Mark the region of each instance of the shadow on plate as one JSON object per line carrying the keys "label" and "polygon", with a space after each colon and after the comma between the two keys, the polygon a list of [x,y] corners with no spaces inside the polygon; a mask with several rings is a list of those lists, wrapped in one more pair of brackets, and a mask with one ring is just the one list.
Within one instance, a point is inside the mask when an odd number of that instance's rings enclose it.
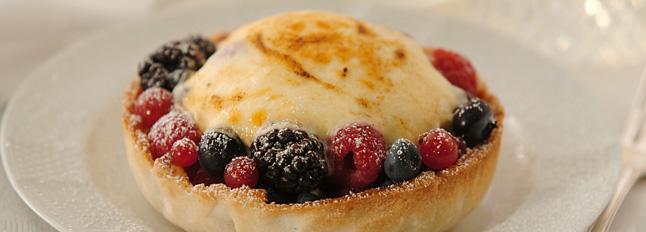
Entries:
{"label": "shadow on plate", "polygon": [[512,115],[508,115],[505,121],[505,129],[503,136],[502,144],[497,167],[494,178],[488,192],[478,207],[454,228],[450,231],[456,232],[469,231],[482,231],[491,228],[504,221],[516,211],[524,202],[533,185],[534,172],[532,164],[533,158],[537,155],[528,151],[526,148],[527,143],[521,123]]}

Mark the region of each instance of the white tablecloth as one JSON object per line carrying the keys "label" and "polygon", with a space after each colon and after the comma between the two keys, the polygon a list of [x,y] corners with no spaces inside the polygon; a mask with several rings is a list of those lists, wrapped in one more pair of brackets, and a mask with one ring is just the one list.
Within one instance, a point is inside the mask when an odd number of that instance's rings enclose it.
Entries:
{"label": "white tablecloth", "polygon": [[[32,69],[62,48],[83,36],[105,27],[133,17],[143,17],[147,14],[172,5],[172,1],[128,1],[124,0],[102,1],[61,0],[57,1],[34,1],[0,0],[0,118],[6,102],[17,85],[29,74]],[[34,213],[28,207],[13,190],[0,165],[0,231],[53,231],[55,230]],[[645,224],[640,222],[646,214],[646,181],[641,181],[628,197],[625,205],[619,213],[615,231],[646,231]],[[626,79],[614,81],[606,80],[610,87],[606,88],[591,87],[593,91],[603,94],[613,95],[609,101],[630,101],[631,91],[631,80],[637,76]],[[454,10],[458,15],[461,11],[449,6],[446,10]],[[629,70],[627,74],[634,75],[637,71]],[[128,3],[131,7],[122,7]]]}

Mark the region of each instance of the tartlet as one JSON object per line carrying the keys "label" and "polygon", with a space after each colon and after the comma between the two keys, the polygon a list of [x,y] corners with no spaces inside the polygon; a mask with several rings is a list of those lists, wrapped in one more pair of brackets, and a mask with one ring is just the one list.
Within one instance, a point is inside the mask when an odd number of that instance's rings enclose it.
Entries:
{"label": "tartlet", "polygon": [[[128,88],[125,95],[123,120],[124,134],[130,168],[141,191],[150,204],[171,222],[188,231],[442,231],[450,228],[477,206],[489,187],[496,165],[502,135],[504,112],[500,103],[481,80],[477,79],[477,87],[466,92],[447,90],[447,94],[457,93],[449,110],[450,117],[457,106],[467,101],[461,98],[478,98],[487,103],[494,123],[483,140],[473,144],[467,141],[468,148],[461,148],[461,154],[455,163],[440,170],[423,169],[414,178],[380,186],[377,182],[359,189],[353,188],[318,199],[301,203],[272,201],[267,191],[261,186],[255,188],[247,186],[232,188],[223,183],[194,184],[190,177],[193,171],[174,164],[171,152],[153,155],[149,129],[142,126],[142,120],[135,109],[138,99],[147,83],[143,83],[137,78]],[[203,57],[204,66],[197,68],[197,73],[180,81],[180,90],[174,88],[175,108],[195,118],[195,124],[202,132],[214,127],[226,126],[237,134],[244,145],[250,148],[260,132],[276,121],[295,121],[316,137],[327,137],[326,150],[330,146],[329,136],[345,125],[342,118],[333,121],[303,119],[301,114],[314,117],[303,110],[292,115],[288,112],[272,114],[272,108],[252,101],[247,105],[233,104],[249,108],[238,110],[238,118],[224,107],[214,109],[212,104],[223,106],[222,101],[213,103],[213,93],[201,89],[211,90],[221,94],[227,91],[221,82],[213,83],[226,77],[212,77],[230,72],[240,76],[249,76],[249,71],[222,68],[223,64],[216,59],[238,59],[235,54],[242,40],[248,42],[253,50],[250,68],[264,67],[257,56],[269,56],[275,66],[282,66],[301,78],[317,80],[317,87],[294,85],[280,91],[309,88],[320,95],[325,95],[327,91],[345,90],[349,81],[327,82],[329,72],[312,70],[311,66],[322,65],[316,62],[302,63],[300,57],[278,49],[303,45],[307,39],[330,39],[329,34],[311,38],[303,34],[315,35],[318,31],[308,32],[307,25],[313,24],[336,33],[349,25],[356,28],[355,32],[342,31],[336,42],[354,40],[343,33],[361,36],[381,36],[386,29],[348,18],[327,13],[304,11],[278,15],[244,26],[230,34],[211,37],[211,41],[218,44],[218,50],[211,58]],[[370,117],[356,118],[347,112],[347,119],[369,124],[384,132],[383,141],[391,145],[399,137],[417,141],[424,131],[449,124],[451,119],[434,113],[429,117],[437,117],[429,121],[414,117],[402,124],[423,125],[428,128],[412,128],[400,129],[379,119],[371,121]],[[401,49],[393,49],[395,67],[399,59],[412,59],[414,64],[401,69],[420,66],[431,71],[418,73],[408,70],[407,74],[416,75],[439,74],[425,56],[432,56],[433,49],[424,50],[409,42],[407,36],[397,36],[395,40],[407,40]],[[299,54],[310,60],[329,63],[344,55],[323,50],[311,49]],[[391,108],[381,107],[379,98],[369,103],[345,96],[333,99],[352,101],[361,106],[373,104],[377,113]],[[384,71],[383,64],[369,66],[374,74],[382,74],[384,79],[393,78],[393,74]],[[397,86],[389,90],[381,88],[376,80],[372,88],[363,87],[371,91],[404,91]],[[251,86],[252,81],[247,84],[248,89],[270,89],[260,97],[271,97],[273,87]],[[340,69],[341,80],[355,69],[351,66]],[[444,88],[454,88],[443,79],[434,81]],[[253,113],[263,107],[262,123]],[[348,59],[370,55],[349,52]],[[335,169],[327,154],[328,170],[331,174]],[[320,188],[327,188],[326,182],[334,182],[334,178],[322,180]],[[441,99],[429,106],[438,108],[440,103],[447,105]],[[266,34],[268,30],[275,29],[275,24],[285,28]],[[419,56],[425,57],[427,67],[419,63]],[[357,50],[366,52],[382,47],[371,47]],[[367,46],[365,40],[353,45]],[[413,80],[406,79],[401,82],[404,86]],[[269,70],[263,77],[283,78],[269,75]],[[283,41],[300,41],[296,43],[283,44]],[[360,62],[375,62],[369,58]],[[383,171],[380,176],[376,182],[384,178]],[[423,98],[417,104],[424,105]],[[390,46],[388,41],[381,46]],[[385,111],[380,115],[391,115]],[[229,93],[235,98],[237,93]],[[279,107],[274,111],[282,112]]]}

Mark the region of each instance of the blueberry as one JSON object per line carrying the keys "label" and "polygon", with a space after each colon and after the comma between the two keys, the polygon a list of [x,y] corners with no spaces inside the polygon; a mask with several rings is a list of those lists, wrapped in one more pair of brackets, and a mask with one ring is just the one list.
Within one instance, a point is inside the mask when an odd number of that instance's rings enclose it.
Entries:
{"label": "blueberry", "polygon": [[392,181],[394,180],[386,179],[385,180],[379,183],[379,187],[386,187],[394,184],[395,182]]}
{"label": "blueberry", "polygon": [[199,155],[198,159],[201,166],[212,176],[219,177],[223,175],[224,168],[234,157],[245,155],[245,147],[238,137],[231,131],[226,129],[210,129],[203,134],[199,146]]}
{"label": "blueberry", "polygon": [[407,139],[399,139],[393,143],[387,152],[384,166],[387,177],[395,182],[399,182],[414,178],[420,172],[421,166],[421,159],[418,151],[415,145]]}
{"label": "blueberry", "polygon": [[461,106],[454,112],[452,125],[454,133],[464,139],[468,147],[472,147],[486,140],[489,136],[494,128],[496,128],[496,123],[493,117],[490,106],[485,102],[478,98],[473,98]]}
{"label": "blueberry", "polygon": [[379,176],[375,182],[372,186],[374,188],[382,187],[386,187],[391,185],[395,183],[384,173],[386,172],[381,172],[379,175]]}

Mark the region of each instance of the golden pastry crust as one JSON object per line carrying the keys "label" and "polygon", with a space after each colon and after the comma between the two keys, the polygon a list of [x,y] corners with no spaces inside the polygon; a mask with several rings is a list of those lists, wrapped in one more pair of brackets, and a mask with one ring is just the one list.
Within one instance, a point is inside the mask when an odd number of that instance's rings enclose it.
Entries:
{"label": "golden pastry crust", "polygon": [[171,222],[188,231],[443,231],[449,229],[476,207],[488,189],[495,170],[500,146],[503,128],[504,111],[497,98],[488,92],[484,83],[480,82],[480,90],[477,95],[489,103],[493,111],[498,127],[492,133],[487,142],[467,151],[454,166],[438,172],[428,171],[422,173],[414,179],[386,187],[375,188],[337,198],[326,199],[300,204],[282,204],[266,203],[266,192],[261,189],[251,189],[246,187],[231,189],[223,184],[215,184],[208,186],[191,184],[182,168],[171,165],[169,156],[164,156],[154,161],[149,151],[145,133],[137,128],[137,120],[132,112],[134,101],[141,90],[136,79],[129,87],[125,95],[123,119],[124,135],[129,165],[141,192],[153,207],[160,212]]}

